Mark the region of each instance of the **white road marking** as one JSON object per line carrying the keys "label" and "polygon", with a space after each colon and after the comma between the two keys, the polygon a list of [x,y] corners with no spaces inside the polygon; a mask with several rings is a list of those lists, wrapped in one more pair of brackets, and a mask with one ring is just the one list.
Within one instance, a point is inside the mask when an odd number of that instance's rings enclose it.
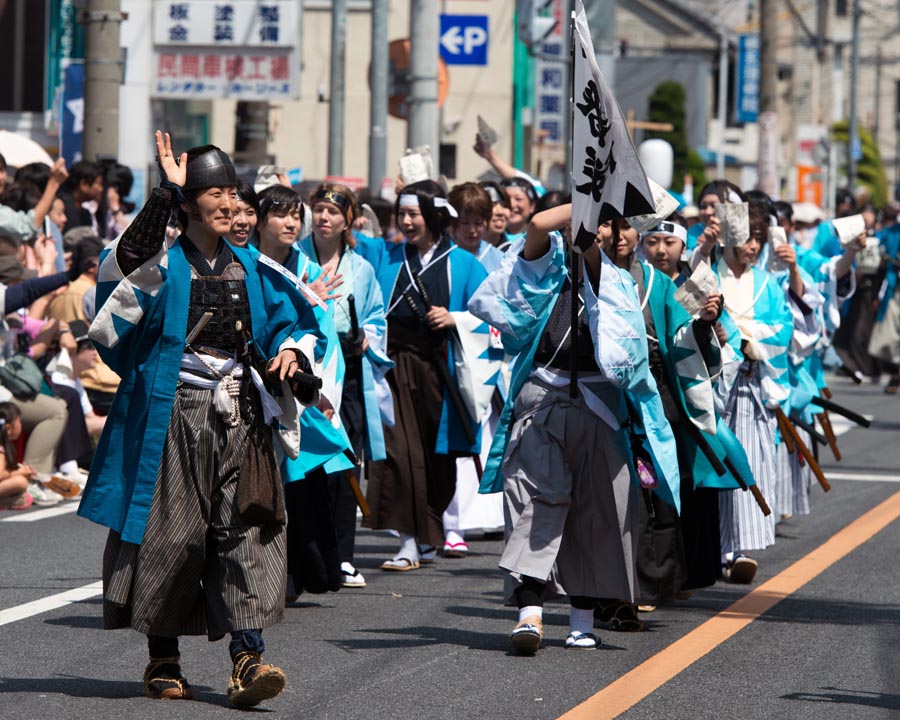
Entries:
{"label": "white road marking", "polygon": [[71,502],[30,512],[19,512],[3,519],[0,522],[31,522],[75,512],[80,505],[76,502]]}
{"label": "white road marking", "polygon": [[85,600],[98,595],[102,594],[102,581],[98,581],[78,588],[53,595],[27,603],[0,611],[0,626],[24,619],[65,606],[71,603]]}
{"label": "white road marking", "polygon": [[846,481],[883,482],[894,483],[900,483],[900,475],[896,474],[866,473],[855,473],[835,472],[826,469],[824,471],[828,480]]}

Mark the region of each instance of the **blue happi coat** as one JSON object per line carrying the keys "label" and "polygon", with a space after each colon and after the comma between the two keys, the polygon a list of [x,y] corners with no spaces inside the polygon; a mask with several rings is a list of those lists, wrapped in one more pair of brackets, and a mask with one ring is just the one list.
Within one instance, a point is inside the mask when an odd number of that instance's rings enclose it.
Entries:
{"label": "blue happi coat", "polygon": [[[403,266],[406,256],[406,243],[386,243],[383,239],[356,235],[358,243],[357,250],[373,265],[388,317],[392,309],[390,304],[395,288],[399,283],[401,291],[413,287]],[[451,243],[451,250],[447,257],[447,268],[450,296],[448,309],[451,313],[467,312],[469,300],[487,275],[484,268],[475,256]],[[470,445],[455,413],[451,411],[450,401],[445,389],[435,453],[442,454],[452,452],[475,453],[480,452],[480,422],[470,422],[476,443]],[[447,363],[454,381],[458,383],[456,376],[454,343],[449,341]]]}
{"label": "blue happi coat", "polygon": [[[655,491],[671,505],[680,508],[680,480],[676,447],[670,425],[666,419],[655,381],[649,370],[646,328],[632,278],[628,272],[620,269],[602,254],[602,269],[598,293],[586,282],[584,286],[585,304],[598,366],[608,381],[628,395],[639,414],[646,437],[646,447],[653,459],[659,483]],[[505,351],[510,355],[516,355],[509,394],[504,405],[482,480],[480,493],[500,492],[503,487],[502,465],[509,436],[515,399],[533,370],[534,356],[566,278],[566,244],[561,235],[555,232],[550,234],[550,248],[543,257],[530,261],[520,258],[524,240],[510,248],[506,261],[484,283],[469,304],[470,311],[500,331]],[[623,394],[621,407],[611,409],[621,419],[626,400]]]}
{"label": "blue happi coat", "polygon": [[[190,301],[191,269],[178,239],[163,243],[159,252],[124,278],[116,259],[117,240],[101,257],[97,288],[97,314],[90,332],[102,358],[122,379],[101,436],[78,514],[119,533],[124,542],[141,543],[147,523],[172,410],[185,342]],[[250,249],[231,247],[234,257],[244,268],[252,322],[252,341],[266,360],[287,348],[299,348],[312,360],[322,339],[316,318],[308,302],[283,275],[259,262]],[[284,443],[299,444],[299,428],[295,414],[290,427],[279,427]],[[282,398],[293,406],[293,397]]]}
{"label": "blue happi coat", "polygon": [[[384,374],[394,365],[386,353],[386,333],[387,327],[382,292],[371,263],[348,247],[344,252],[337,271],[343,276],[343,284],[339,290],[343,297],[328,302],[338,332],[348,332],[351,326],[346,296],[350,294],[354,296],[359,328],[364,332],[369,343],[368,348],[362,356],[362,385],[366,424],[366,455],[369,460],[378,461],[386,458],[384,439],[384,423],[393,424],[393,404]],[[298,243],[299,250],[312,261],[315,271],[310,271],[310,281],[315,280],[321,272],[313,239],[310,235]]]}
{"label": "blue happi coat", "polygon": [[[725,298],[725,309],[728,314],[722,317],[723,325],[727,328],[739,327],[748,330],[747,334],[730,332],[729,343],[742,341],[749,344],[754,359],[759,363],[761,400],[770,409],[785,405],[790,395],[790,387],[788,351],[791,343],[793,328],[793,317],[784,292],[771,274],[756,267],[749,267],[743,273],[753,273],[752,303],[742,308]],[[727,398],[740,367],[740,362],[731,362],[724,367],[719,383],[719,392]],[[728,270],[724,260],[720,260],[711,267],[721,282],[723,276]]]}
{"label": "blue happi coat", "polygon": [[[350,449],[350,441],[340,421],[339,411],[340,401],[340,387],[345,369],[344,361],[334,323],[332,310],[313,303],[312,307],[325,340],[324,349],[316,359],[314,371],[323,381],[321,392],[335,408],[335,415],[330,421],[319,408],[314,406],[305,409],[300,416],[300,422],[303,451],[296,457],[285,456],[282,461],[282,477],[285,482],[301,480],[314,470],[322,466],[326,474],[352,468],[353,464],[345,453]],[[322,270],[317,264],[313,263],[300,251],[292,248],[287,260],[287,268],[294,277],[313,282],[321,276]]]}
{"label": "blue happi coat", "polygon": [[691,435],[678,438],[679,461],[688,463],[695,488],[737,489],[741,485],[724,463],[726,457],[748,485],[755,484],[743,449],[716,409],[714,385],[721,370],[721,352],[713,334],[705,355],[695,334],[693,320],[675,298],[676,283],[646,262],[641,262],[645,296],[643,302],[649,309],[655,327],[666,378],[674,400],[682,406],[685,416],[682,421],[693,423],[702,435],[702,440],[723,465],[724,472],[720,475]]}

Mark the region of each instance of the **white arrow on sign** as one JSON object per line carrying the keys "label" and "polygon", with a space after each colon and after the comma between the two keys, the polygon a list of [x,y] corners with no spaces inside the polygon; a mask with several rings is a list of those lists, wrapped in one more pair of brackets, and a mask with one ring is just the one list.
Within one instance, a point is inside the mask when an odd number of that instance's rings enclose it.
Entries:
{"label": "white arrow on sign", "polygon": [[441,37],[441,44],[451,54],[456,55],[460,53],[460,48],[463,43],[463,39],[460,32],[461,28],[458,26],[451,26]]}
{"label": "white arrow on sign", "polygon": [[451,26],[441,37],[441,44],[450,54],[455,55],[463,54],[468,56],[476,48],[484,45],[487,40],[487,33],[483,28],[475,26],[467,26],[463,29],[458,26]]}

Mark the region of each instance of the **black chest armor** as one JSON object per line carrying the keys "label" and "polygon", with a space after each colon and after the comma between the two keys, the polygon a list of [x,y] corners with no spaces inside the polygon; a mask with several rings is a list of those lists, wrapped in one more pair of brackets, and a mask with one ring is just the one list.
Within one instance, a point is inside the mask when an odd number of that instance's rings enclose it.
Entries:
{"label": "black chest armor", "polygon": [[192,343],[193,348],[203,347],[215,349],[230,355],[238,348],[239,343],[235,332],[236,322],[240,321],[245,331],[249,333],[251,329],[250,308],[246,285],[243,279],[224,279],[217,277],[200,277],[191,280],[190,303],[188,317],[187,334],[191,332],[206,312],[212,313],[211,317]]}
{"label": "black chest armor", "polygon": [[190,344],[194,349],[209,348],[230,355],[242,349],[243,343],[236,334],[236,324],[239,320],[245,333],[251,333],[251,315],[243,268],[236,260],[224,242],[220,241],[215,264],[211,268],[189,239],[181,236],[186,258],[193,269],[191,285],[186,337],[190,335],[205,313],[211,313],[210,319]]}

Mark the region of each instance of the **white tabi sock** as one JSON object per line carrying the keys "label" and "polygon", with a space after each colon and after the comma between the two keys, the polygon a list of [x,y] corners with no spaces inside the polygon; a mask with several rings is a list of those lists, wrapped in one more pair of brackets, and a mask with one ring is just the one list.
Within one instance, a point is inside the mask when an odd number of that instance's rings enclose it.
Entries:
{"label": "white tabi sock", "polygon": [[581,609],[570,606],[570,631],[576,633],[591,633],[593,630],[593,622],[594,618],[593,609]]}
{"label": "white tabi sock", "polygon": [[78,472],[78,465],[76,460],[72,460],[61,463],[59,466],[59,472],[62,474],[67,476],[72,475]]}
{"label": "white tabi sock", "polygon": [[519,610],[519,622],[521,622],[527,618],[534,616],[536,616],[542,619],[543,610],[543,606],[525,606]]}
{"label": "white tabi sock", "polygon": [[464,542],[464,535],[456,530],[447,529],[445,528],[445,543],[451,545],[455,545]]}
{"label": "white tabi sock", "polygon": [[419,551],[415,536],[410,535],[400,534],[401,547],[394,558],[395,560],[403,558],[413,561],[419,561]]}

